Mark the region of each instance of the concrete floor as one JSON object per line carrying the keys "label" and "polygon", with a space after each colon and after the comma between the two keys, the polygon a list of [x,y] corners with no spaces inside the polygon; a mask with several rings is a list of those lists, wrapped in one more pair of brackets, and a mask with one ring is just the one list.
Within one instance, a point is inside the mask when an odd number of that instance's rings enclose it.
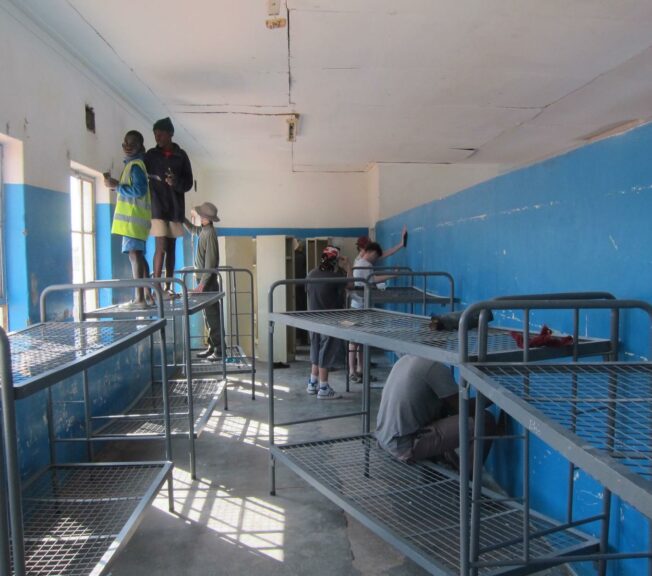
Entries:
{"label": "concrete floor", "polygon": [[[245,575],[307,575],[422,576],[425,571],[378,538],[282,465],[277,466],[277,496],[269,495],[267,397],[262,387],[258,387],[256,400],[252,401],[246,377],[229,385],[229,411],[216,410],[197,443],[197,481],[190,479],[185,441],[175,440],[174,514],[167,510],[167,492],[164,488],[128,544],[112,566],[112,576],[129,576],[145,574],[178,576]],[[309,363],[302,359],[275,373],[277,421],[323,413],[354,411],[360,407],[361,385],[351,384],[352,391],[339,400],[320,401],[304,392]],[[341,435],[361,432],[360,420],[331,420],[317,424],[294,426],[280,433],[277,442],[318,438],[322,435]],[[129,442],[118,447],[112,457],[127,459],[161,458],[161,447],[150,443]],[[331,386],[344,393],[344,369],[331,374]],[[266,381],[266,366],[260,365],[257,379]],[[372,391],[372,404],[377,407],[381,389]],[[382,365],[374,371],[382,378],[389,370]],[[547,574],[568,574],[562,569]]]}

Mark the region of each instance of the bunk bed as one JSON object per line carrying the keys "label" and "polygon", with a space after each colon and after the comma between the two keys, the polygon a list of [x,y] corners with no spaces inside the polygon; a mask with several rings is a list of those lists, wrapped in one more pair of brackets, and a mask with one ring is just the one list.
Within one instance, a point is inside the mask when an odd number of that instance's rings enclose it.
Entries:
{"label": "bunk bed", "polygon": [[[173,355],[175,359],[172,368],[176,368],[176,322],[179,318],[182,323],[182,363],[179,376],[170,380],[168,394],[170,406],[171,433],[175,437],[187,438],[191,477],[196,479],[196,462],[195,439],[202,431],[209,419],[225,386],[225,372],[222,380],[202,377],[198,378],[191,359],[189,318],[202,311],[208,306],[221,303],[224,295],[223,291],[196,293],[189,293],[185,281],[178,278],[150,279],[151,284],[172,282],[180,287],[180,297],[163,301],[163,316],[172,319],[173,335]],[[165,427],[162,410],[163,398],[161,382],[152,379],[151,385],[143,388],[142,394],[122,413],[93,416],[93,420],[98,426],[92,435],[96,439],[116,440],[137,438],[144,439],[155,439],[163,436]],[[117,305],[110,305],[91,311],[82,311],[82,317],[92,319],[112,318],[121,319],[148,317],[157,312],[150,307],[126,310]]]}
{"label": "bunk bed", "polygon": [[[425,316],[428,312],[430,306],[448,306],[450,311],[454,311],[454,304],[460,300],[455,298],[455,291],[454,280],[451,274],[441,271],[414,271],[408,268],[396,267],[374,267],[373,272],[369,277],[370,305],[376,306],[406,304],[410,306],[409,313],[421,312]],[[440,293],[429,290],[429,285],[439,277],[446,282],[447,288]],[[357,286],[350,290],[350,295],[357,294],[362,297],[364,291],[364,286]],[[378,283],[374,277],[393,276],[390,280]],[[415,308],[420,305],[420,309]]]}
{"label": "bunk bed", "polygon": [[[251,383],[251,399],[255,400],[255,386],[256,360],[254,352],[255,346],[255,325],[254,278],[250,269],[227,266],[221,266],[216,269],[223,279],[224,295],[224,303],[221,308],[223,327],[223,334],[224,350],[220,355],[220,361],[212,362],[193,357],[193,373],[199,376],[208,377],[220,373],[224,375],[224,408],[228,411],[228,396],[227,391],[228,377],[240,374],[249,374]],[[178,271],[183,275],[184,283],[187,283],[187,276],[195,273],[195,269],[185,268]]]}
{"label": "bunk bed", "polygon": [[[468,481],[432,463],[407,464],[396,461],[378,447],[370,428],[369,346],[415,355],[450,364],[460,364],[460,343],[457,330],[438,332],[430,329],[430,318],[371,308],[369,290],[365,291],[366,308],[358,310],[334,310],[315,312],[274,312],[273,307],[273,291],[290,280],[273,284],[269,292],[270,356],[275,324],[292,326],[362,344],[365,365],[361,410],[357,412],[325,415],[320,418],[276,422],[274,406],[274,370],[269,368],[270,493],[276,494],[275,462],[284,464],[343,509],[432,574],[471,574],[467,561],[470,527],[459,511],[468,496]],[[483,488],[476,496],[476,502],[483,502],[478,509],[478,517],[483,527],[480,560],[488,565],[479,574],[522,574],[540,570],[542,563],[559,564],[576,555],[595,553],[600,542],[576,529],[531,511],[527,504],[512,501]],[[275,444],[275,428],[345,417],[362,416],[362,434],[313,442]],[[477,330],[468,332],[468,357],[478,358],[480,337],[488,358],[505,362],[522,358],[523,351],[519,349],[508,329],[490,328],[484,325],[479,336]],[[529,350],[531,358],[543,359],[564,355],[595,355],[612,354],[617,344],[610,340],[578,337],[572,346]],[[525,523],[533,527],[529,560],[524,565],[521,555],[521,526]]]}
{"label": "bunk bed", "polygon": [[[568,310],[578,319],[580,311],[593,315],[610,313],[611,340],[617,343],[621,311],[628,310],[630,315],[645,316],[648,335],[652,335],[652,306],[646,302],[630,300],[579,300],[571,302],[557,299],[536,302],[515,298],[509,300],[477,303],[468,308],[460,320],[461,358],[460,406],[467,412],[471,388],[476,396],[476,425],[482,426],[480,412],[488,398],[524,427],[523,450],[527,455],[530,434],[535,435],[570,461],[566,490],[567,498],[566,525],[581,526],[597,521],[600,527],[600,549],[594,553],[583,554],[576,558],[600,562],[599,574],[606,574],[606,561],[629,558],[648,558],[648,574],[652,567],[652,546],[640,552],[609,552],[608,546],[611,517],[611,494],[616,494],[646,517],[652,519],[652,440],[649,433],[649,424],[652,418],[652,361],[620,362],[614,351],[604,362],[585,362],[533,364],[527,354],[518,362],[488,362],[483,353],[477,362],[467,362],[468,316],[473,313],[492,311],[523,311],[523,332],[527,332],[529,315],[532,310]],[[577,469],[583,470],[603,486],[602,511],[587,518],[578,518],[573,506]],[[483,545],[478,530],[471,530],[468,553],[469,566],[485,569],[489,564],[479,558]],[[469,512],[472,523],[480,512],[474,498],[480,487],[474,481],[473,492],[462,503],[462,513]],[[523,525],[521,540],[521,556],[528,558],[532,526]],[[525,494],[529,492],[528,458],[524,457],[523,478]],[[481,449],[482,438],[476,427],[476,451]],[[469,466],[461,468],[461,478],[469,478]],[[474,478],[481,464],[476,460],[473,464]]]}
{"label": "bunk bed", "polygon": [[[131,320],[62,322],[45,320],[43,315],[42,322],[8,335],[0,329],[0,375],[2,379],[2,401],[4,453],[3,468],[6,476],[8,524],[4,525],[5,514],[0,523],[8,541],[0,546],[0,553],[12,552],[2,560],[3,574],[107,574],[112,559],[128,540],[161,487],[167,479],[169,506],[173,510],[171,443],[167,397],[167,374],[165,361],[160,368],[164,392],[165,442],[166,461],[59,464],[51,441],[50,464],[22,485],[21,479],[16,422],[15,402],[47,389],[49,430],[53,434],[51,390],[61,380],[79,373],[147,338],[159,333],[161,357],[165,360],[165,320],[161,318]],[[82,291],[107,287],[107,282],[95,282],[82,285],[66,285],[63,289]],[[84,376],[84,403],[88,415],[90,402],[87,380]],[[122,286],[145,286],[145,281],[130,281]],[[161,294],[157,289],[159,301],[158,312],[162,315]],[[45,310],[43,294],[40,309]]]}

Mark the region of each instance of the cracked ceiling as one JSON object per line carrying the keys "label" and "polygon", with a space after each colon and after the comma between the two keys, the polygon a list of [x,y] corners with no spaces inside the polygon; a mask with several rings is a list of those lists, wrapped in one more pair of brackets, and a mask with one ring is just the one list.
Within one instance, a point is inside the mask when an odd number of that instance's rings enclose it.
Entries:
{"label": "cracked ceiling", "polygon": [[[652,117],[652,4],[647,0],[547,0],[543,2],[505,0],[282,0],[280,16],[287,18],[287,26],[268,30],[266,0],[195,0],[183,4],[177,1],[12,0],[150,121],[168,113],[179,127],[179,139],[195,158],[218,170],[364,171],[373,163],[472,163],[520,166],[579,146],[604,127]],[[288,143],[286,116],[292,113],[300,114],[296,143]]]}

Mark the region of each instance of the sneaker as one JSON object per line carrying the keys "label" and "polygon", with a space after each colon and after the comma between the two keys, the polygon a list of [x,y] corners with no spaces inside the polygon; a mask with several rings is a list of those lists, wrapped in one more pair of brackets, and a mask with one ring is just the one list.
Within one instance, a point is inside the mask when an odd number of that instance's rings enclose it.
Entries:
{"label": "sneaker", "polygon": [[[363,380],[363,374],[358,372],[357,374],[356,372],[357,382],[362,382]],[[369,377],[369,381],[371,382],[375,382],[377,381],[377,377],[372,374],[370,374]]]}
{"label": "sneaker", "polygon": [[309,380],[308,383],[306,390],[307,393],[313,395],[317,394],[319,389],[319,385],[318,382],[314,382],[314,383]]}
{"label": "sneaker", "polygon": [[356,373],[352,373],[354,374],[349,374],[349,382],[354,383],[358,383],[362,382],[362,378]]}
{"label": "sneaker", "polygon": [[221,356],[219,356],[217,352],[214,352],[207,356],[206,359],[207,360],[211,362],[220,362],[221,360]]}
{"label": "sneaker", "polygon": [[207,358],[213,354],[214,353],[214,349],[213,348],[209,346],[206,350],[197,353],[195,357],[200,358],[202,359]]}
{"label": "sneaker", "polygon": [[317,398],[325,400],[341,398],[341,395],[337,393],[328,385],[325,387],[319,387],[317,394]]}

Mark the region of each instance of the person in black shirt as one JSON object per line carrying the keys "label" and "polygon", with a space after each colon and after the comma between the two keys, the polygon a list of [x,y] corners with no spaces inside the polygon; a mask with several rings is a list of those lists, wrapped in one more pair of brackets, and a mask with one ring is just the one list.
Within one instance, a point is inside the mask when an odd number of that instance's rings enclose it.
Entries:
{"label": "person in black shirt", "polygon": [[[333,399],[341,397],[330,386],[328,382],[329,369],[336,363],[341,346],[341,340],[312,332],[310,338],[311,373],[306,391],[310,394],[316,394],[318,399]],[[345,291],[346,283],[321,283],[317,282],[306,284],[308,300],[308,310],[317,310],[340,309],[345,307]],[[307,279],[325,278],[346,278],[350,271],[350,263],[345,256],[340,257],[339,250],[332,246],[327,246],[322,253],[320,265],[308,274]]]}
{"label": "person in black shirt", "polygon": [[[175,256],[176,238],[183,236],[183,225],[185,214],[185,194],[193,187],[193,174],[188,156],[172,139],[174,128],[169,117],[157,121],[152,128],[157,146],[147,151],[145,161],[149,177],[152,203],[152,220],[151,235],[155,237],[154,276],[160,277],[165,266],[166,277],[172,277],[175,269]],[[173,296],[171,284],[167,284],[168,297]]]}

